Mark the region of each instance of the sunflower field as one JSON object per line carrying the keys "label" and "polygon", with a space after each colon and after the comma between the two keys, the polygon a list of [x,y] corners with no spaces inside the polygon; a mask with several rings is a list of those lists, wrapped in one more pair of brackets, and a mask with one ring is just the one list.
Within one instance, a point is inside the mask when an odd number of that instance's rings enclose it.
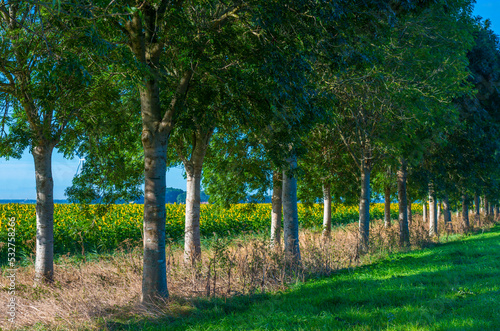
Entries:
{"label": "sunflower field", "polygon": [[[136,246],[142,246],[142,234],[143,204],[96,205],[56,204],[54,211],[54,250],[56,254],[110,251],[126,243]],[[200,223],[201,235],[205,237],[234,235],[245,232],[260,232],[267,233],[270,227],[271,204],[237,204],[228,209],[224,209],[214,205],[202,204],[201,209]],[[15,233],[17,256],[28,256],[35,251],[36,227],[36,213],[34,204],[0,204],[0,254],[4,262],[7,251],[7,232],[8,220],[14,217],[16,221]],[[168,241],[178,242],[183,239],[184,229],[185,205],[180,204],[166,204],[166,237]],[[304,228],[321,229],[323,213],[323,204],[317,204],[310,206],[299,204],[298,209],[300,226]],[[335,203],[332,207],[332,225],[346,224],[358,221],[359,216],[357,205],[348,206]],[[383,219],[384,211],[384,204],[371,204],[371,219]],[[392,218],[397,218],[397,203],[391,206]],[[421,213],[421,205],[414,205],[414,212]]]}

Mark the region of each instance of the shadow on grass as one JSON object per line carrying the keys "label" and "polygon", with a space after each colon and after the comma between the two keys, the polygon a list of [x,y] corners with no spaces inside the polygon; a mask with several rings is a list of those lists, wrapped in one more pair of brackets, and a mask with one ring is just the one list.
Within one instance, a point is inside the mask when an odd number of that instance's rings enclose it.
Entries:
{"label": "shadow on grass", "polygon": [[348,329],[359,330],[388,329],[392,330],[500,330],[500,316],[498,309],[500,302],[500,227],[496,226],[489,232],[457,241],[440,244],[431,249],[391,255],[388,259],[352,270],[344,270],[331,277],[298,285],[283,293],[262,294],[221,299],[200,299],[192,301],[185,313],[175,311],[167,317],[148,320],[141,318],[130,321],[108,320],[103,323],[103,328],[113,330],[218,330],[261,329],[342,330]]}

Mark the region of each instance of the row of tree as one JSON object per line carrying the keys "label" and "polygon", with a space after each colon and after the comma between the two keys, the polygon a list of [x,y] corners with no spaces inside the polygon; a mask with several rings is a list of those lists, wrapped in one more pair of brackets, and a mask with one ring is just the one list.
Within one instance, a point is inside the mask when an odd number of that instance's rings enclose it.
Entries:
{"label": "row of tree", "polygon": [[471,198],[482,195],[491,202],[500,198],[497,161],[499,148],[498,39],[485,22],[473,17],[471,0],[390,0],[329,1],[303,0],[264,1],[166,0],[127,1],[57,1],[53,3],[0,0],[0,98],[4,111],[1,119],[0,156],[17,158],[29,147],[35,162],[37,202],[36,278],[50,282],[53,276],[53,188],[51,157],[54,148],[68,156],[85,155],[86,162],[66,194],[76,202],[131,200],[144,194],[144,257],[142,301],[147,302],[157,296],[168,297],[165,254],[165,175],[168,167],[183,164],[187,179],[185,234],[185,261],[195,263],[201,256],[199,218],[202,181],[212,202],[224,205],[237,202],[252,194],[254,199],[263,198],[272,187],[271,244],[283,242],[284,252],[293,264],[300,263],[297,202],[325,201],[324,234],[331,230],[331,201],[345,202],[359,201],[359,248],[365,252],[369,247],[370,201],[375,193],[391,201],[397,191],[401,246],[410,245],[407,205],[431,196],[431,207],[437,196],[449,211],[449,204],[459,200],[466,209]]}

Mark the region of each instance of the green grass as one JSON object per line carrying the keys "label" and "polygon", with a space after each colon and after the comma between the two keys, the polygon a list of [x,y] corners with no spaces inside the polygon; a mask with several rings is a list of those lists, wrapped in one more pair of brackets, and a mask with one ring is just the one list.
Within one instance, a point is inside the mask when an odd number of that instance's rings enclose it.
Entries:
{"label": "green grass", "polygon": [[393,254],[379,262],[352,270],[341,271],[332,277],[297,285],[282,293],[262,294],[238,297],[230,299],[198,300],[193,306],[173,308],[171,316],[160,320],[116,322],[107,325],[112,329],[183,330],[423,330],[500,330],[500,225],[489,232],[438,245],[432,248],[405,253]]}

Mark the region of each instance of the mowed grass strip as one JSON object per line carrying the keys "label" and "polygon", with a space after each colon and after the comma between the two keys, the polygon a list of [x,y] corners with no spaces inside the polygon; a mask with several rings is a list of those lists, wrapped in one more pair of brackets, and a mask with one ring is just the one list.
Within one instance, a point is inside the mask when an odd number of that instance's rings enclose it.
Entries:
{"label": "mowed grass strip", "polygon": [[387,259],[353,270],[345,270],[329,278],[300,284],[283,293],[259,294],[252,297],[244,296],[225,300],[219,299],[197,301],[187,315],[182,314],[159,321],[134,324],[121,324],[125,329],[138,327],[151,330],[382,330],[500,330],[500,226],[496,226],[489,232],[438,245],[430,249],[390,255]]}

